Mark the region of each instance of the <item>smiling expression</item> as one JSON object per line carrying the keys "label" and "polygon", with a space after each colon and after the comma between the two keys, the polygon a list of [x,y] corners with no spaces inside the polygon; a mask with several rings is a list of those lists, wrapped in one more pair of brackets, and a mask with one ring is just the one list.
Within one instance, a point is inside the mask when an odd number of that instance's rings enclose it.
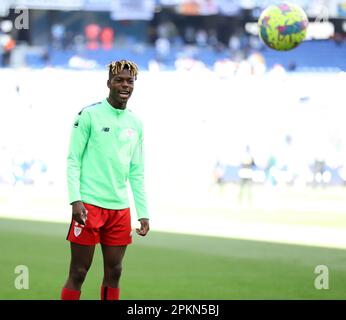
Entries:
{"label": "smiling expression", "polygon": [[112,105],[121,108],[125,108],[128,100],[130,98],[134,88],[134,83],[135,79],[133,75],[131,75],[129,69],[122,69],[119,73],[114,75],[112,78],[107,81],[107,85],[110,90],[109,96],[112,102]]}

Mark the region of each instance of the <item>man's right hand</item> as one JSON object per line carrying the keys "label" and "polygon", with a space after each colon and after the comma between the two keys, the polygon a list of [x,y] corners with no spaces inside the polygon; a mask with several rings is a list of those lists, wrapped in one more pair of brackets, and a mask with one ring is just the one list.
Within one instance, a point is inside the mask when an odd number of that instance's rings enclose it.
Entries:
{"label": "man's right hand", "polygon": [[77,201],[72,203],[72,218],[77,222],[82,225],[85,225],[87,218],[88,211],[86,209],[82,201]]}

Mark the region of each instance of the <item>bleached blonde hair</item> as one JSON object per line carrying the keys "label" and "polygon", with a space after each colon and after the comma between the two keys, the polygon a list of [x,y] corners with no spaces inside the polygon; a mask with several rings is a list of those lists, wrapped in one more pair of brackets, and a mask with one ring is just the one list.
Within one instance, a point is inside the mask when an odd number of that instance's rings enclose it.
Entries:
{"label": "bleached blonde hair", "polygon": [[109,78],[110,78],[115,75],[120,73],[122,70],[127,69],[128,69],[131,75],[136,79],[137,79],[138,72],[139,70],[137,64],[131,61],[127,60],[120,60],[118,61],[113,61],[107,66],[109,71]]}

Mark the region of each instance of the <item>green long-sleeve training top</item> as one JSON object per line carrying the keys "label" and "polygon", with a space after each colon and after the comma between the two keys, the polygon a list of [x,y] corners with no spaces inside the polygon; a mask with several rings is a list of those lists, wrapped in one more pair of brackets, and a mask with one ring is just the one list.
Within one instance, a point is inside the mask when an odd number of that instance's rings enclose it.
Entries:
{"label": "green long-sleeve training top", "polygon": [[149,218],[146,199],[144,180],[143,130],[141,121],[130,111],[113,108],[105,98],[103,101],[85,108],[77,115],[72,130],[67,162],[67,179],[69,198],[69,202],[81,201],[108,209],[123,209],[129,207],[129,202],[126,182],[129,180],[134,199],[138,219]]}

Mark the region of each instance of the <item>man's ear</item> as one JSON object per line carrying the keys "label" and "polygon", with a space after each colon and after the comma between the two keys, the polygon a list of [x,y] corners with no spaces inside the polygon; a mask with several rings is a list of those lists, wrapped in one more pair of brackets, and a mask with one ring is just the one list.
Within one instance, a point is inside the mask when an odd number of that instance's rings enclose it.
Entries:
{"label": "man's ear", "polygon": [[110,90],[110,80],[107,80],[107,86]]}

